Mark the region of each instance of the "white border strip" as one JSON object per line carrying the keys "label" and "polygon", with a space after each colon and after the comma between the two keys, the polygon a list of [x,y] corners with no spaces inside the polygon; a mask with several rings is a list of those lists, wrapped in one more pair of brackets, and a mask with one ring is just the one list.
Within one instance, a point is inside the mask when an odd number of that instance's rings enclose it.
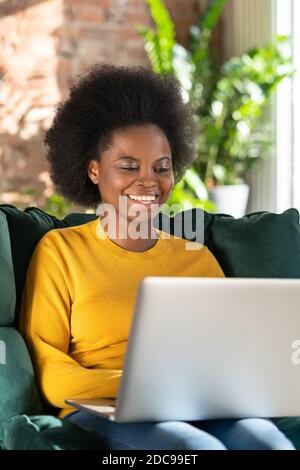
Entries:
{"label": "white border strip", "polygon": [[[280,212],[294,205],[293,196],[293,143],[294,139],[293,122],[293,79],[287,79],[278,86],[275,101],[274,117],[276,129],[276,164],[277,168],[276,177],[276,211]],[[276,34],[293,36],[293,6],[294,0],[274,0],[274,33]],[[288,53],[292,54],[293,44],[288,47]]]}

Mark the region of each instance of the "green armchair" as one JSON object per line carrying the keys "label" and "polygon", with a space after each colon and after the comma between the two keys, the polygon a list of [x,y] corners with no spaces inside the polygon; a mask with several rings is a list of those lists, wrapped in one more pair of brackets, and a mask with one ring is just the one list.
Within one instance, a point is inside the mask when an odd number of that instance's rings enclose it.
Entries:
{"label": "green armchair", "polygon": [[[49,230],[87,223],[96,218],[96,214],[87,214],[73,213],[60,220],[35,207],[29,207],[22,211],[9,204],[0,204],[0,448],[8,450],[44,450],[101,449],[101,443],[71,423],[57,418],[58,410],[45,403],[37,388],[31,359],[23,339],[18,330],[18,316],[27,267],[31,256],[38,241]],[[252,213],[238,220],[226,214],[208,214],[196,208],[184,212],[184,218],[178,215],[173,218],[160,214],[155,220],[155,226],[176,235],[188,238],[185,224],[189,221],[191,230],[203,230],[203,242],[209,247],[220,263],[227,277],[265,277],[300,278],[300,238],[299,215],[297,209],[290,209],[281,214],[274,214],[267,212]],[[300,417],[276,419],[277,424],[300,449]],[[196,220],[203,222],[200,229]]]}

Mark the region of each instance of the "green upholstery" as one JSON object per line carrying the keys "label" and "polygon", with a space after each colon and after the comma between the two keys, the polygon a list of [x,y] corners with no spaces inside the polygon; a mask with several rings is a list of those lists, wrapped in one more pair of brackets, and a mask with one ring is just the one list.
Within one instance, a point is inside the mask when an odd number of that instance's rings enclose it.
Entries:
{"label": "green upholstery", "polygon": [[31,361],[24,340],[16,329],[11,327],[0,327],[1,352],[0,377],[0,446],[3,439],[3,423],[9,418],[19,413],[27,413],[29,414],[42,413],[42,408],[36,387],[34,373]]}
{"label": "green upholstery", "polygon": [[16,296],[14,274],[11,253],[11,249],[9,233],[5,214],[0,211],[0,287],[0,326],[10,325],[13,323],[16,303]]}
{"label": "green upholstery", "polygon": [[101,449],[99,442],[90,435],[66,420],[61,420],[53,416],[40,415],[36,416],[17,415],[7,420],[5,428],[3,447],[7,450],[68,450]]}
{"label": "green upholstery", "polygon": [[299,214],[296,209],[290,209],[280,214],[275,214],[264,212],[250,214],[240,219],[218,218],[212,222],[211,233],[212,240],[211,249],[222,266],[227,277],[286,278],[300,278],[300,237]]}
{"label": "green upholstery", "polygon": [[300,417],[288,417],[284,418],[277,418],[273,420],[277,426],[293,443],[297,450],[300,450]]}
{"label": "green upholstery", "polygon": [[[91,437],[69,423],[44,414],[58,411],[49,407],[41,408],[41,402],[36,389],[32,365],[25,344],[17,331],[19,310],[28,263],[38,241],[48,230],[83,224],[95,219],[96,214],[70,214],[62,220],[58,219],[35,207],[30,207],[22,211],[9,204],[1,204],[0,209],[0,323],[0,360],[0,437],[4,449],[81,449],[99,448],[99,443],[92,441]],[[203,240],[217,258],[227,277],[300,277],[300,254],[299,213],[294,209],[290,209],[282,214],[273,214],[265,212],[250,214],[238,220],[226,214],[213,214],[205,213],[199,209],[193,209],[184,213],[185,222],[180,215],[170,218],[161,214],[155,220],[155,226],[173,234],[189,238],[182,226],[188,219],[194,229],[197,225],[197,220],[203,222]],[[286,418],[278,421],[278,425],[286,432],[296,445],[300,447],[300,418]],[[6,345],[6,364],[1,364],[1,343]]]}
{"label": "green upholstery", "polygon": [[[221,265],[226,277],[295,278],[300,278],[300,237],[299,212],[292,207],[281,214],[275,214],[267,212],[260,212],[249,214],[239,219],[223,214],[213,214],[205,213],[203,222],[204,230],[204,244],[208,246]],[[195,218],[201,219],[201,209],[194,209],[185,212],[186,218],[191,211],[193,226],[196,226]],[[170,227],[170,233],[177,235],[183,234],[183,229],[175,229],[177,215]],[[165,227],[169,227],[166,222]]]}

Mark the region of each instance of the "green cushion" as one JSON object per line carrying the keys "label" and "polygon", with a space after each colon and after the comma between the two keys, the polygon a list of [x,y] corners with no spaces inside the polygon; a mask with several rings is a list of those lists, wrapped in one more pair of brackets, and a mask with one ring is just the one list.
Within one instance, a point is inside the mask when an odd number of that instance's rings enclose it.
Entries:
{"label": "green cushion", "polygon": [[[227,277],[243,277],[300,278],[300,237],[299,212],[292,207],[281,214],[276,214],[268,212],[259,212],[249,214],[240,219],[236,219],[229,215],[204,213],[201,209],[192,209],[184,213],[186,220],[190,220],[194,231],[199,224],[199,230],[202,230],[202,239],[216,257]],[[165,218],[162,222],[162,226],[167,230],[170,224],[170,233],[186,238],[181,222],[183,218],[178,214],[169,223]],[[191,240],[195,240],[195,236]]]}
{"label": "green cushion", "polygon": [[208,245],[217,258],[227,277],[288,278],[300,278],[300,237],[299,214],[296,209],[290,209],[280,214],[276,214],[265,212],[252,213],[240,219],[236,219],[229,217],[215,217],[210,226],[211,236]]}
{"label": "green cushion", "polygon": [[18,331],[11,327],[0,327],[0,356],[1,360],[0,371],[0,446],[3,439],[3,424],[8,418],[18,414],[24,413],[33,414],[42,412],[42,408],[35,381],[34,372],[29,354],[24,341]]}
{"label": "green cushion", "polygon": [[66,420],[61,420],[55,417],[46,415],[38,416],[18,415],[7,420],[4,425],[4,430],[3,449],[8,450],[84,450],[101,449],[101,442],[85,431]]}
{"label": "green cushion", "polygon": [[13,324],[16,301],[16,296],[14,276],[13,266],[11,252],[11,246],[7,222],[5,214],[0,212],[0,326],[7,326]]}

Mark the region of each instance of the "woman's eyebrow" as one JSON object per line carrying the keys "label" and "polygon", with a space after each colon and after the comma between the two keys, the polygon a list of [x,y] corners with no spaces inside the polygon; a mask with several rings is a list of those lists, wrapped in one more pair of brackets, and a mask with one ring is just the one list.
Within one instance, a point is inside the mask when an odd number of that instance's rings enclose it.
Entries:
{"label": "woman's eyebrow", "polygon": [[[127,159],[135,161],[139,161],[140,160],[131,156],[121,156],[123,157],[119,157],[117,160]],[[161,157],[154,162],[156,162],[160,161],[164,159],[167,159],[171,161],[171,157],[167,156],[162,156],[164,157]]]}

